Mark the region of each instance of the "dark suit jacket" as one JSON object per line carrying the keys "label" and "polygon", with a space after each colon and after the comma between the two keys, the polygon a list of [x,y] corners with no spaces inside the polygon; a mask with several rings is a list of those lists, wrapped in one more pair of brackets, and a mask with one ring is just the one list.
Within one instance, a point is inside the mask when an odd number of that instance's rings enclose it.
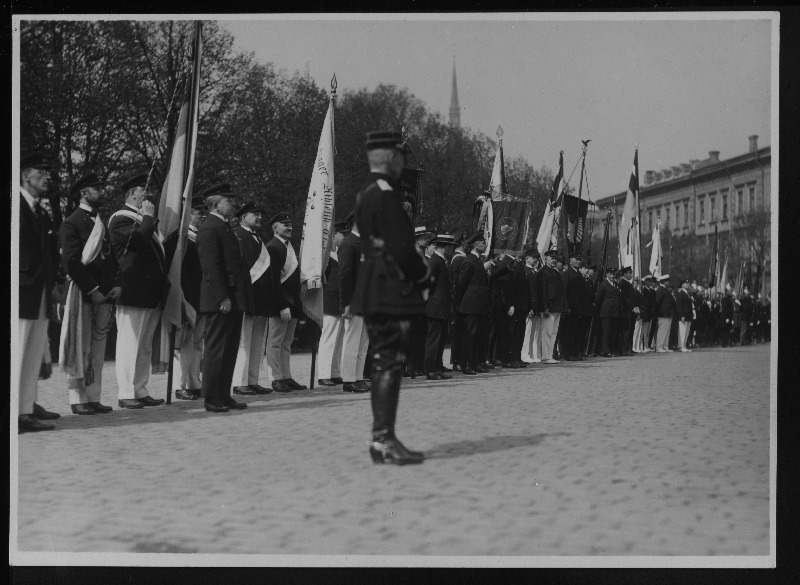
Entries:
{"label": "dark suit jacket", "polygon": [[441,319],[448,321],[451,319],[451,304],[452,300],[449,267],[446,261],[434,252],[429,259],[431,270],[432,285],[429,292],[429,296],[426,307],[426,315],[431,318]]}
{"label": "dark suit jacket", "polygon": [[641,311],[642,319],[648,321],[652,320],[654,313],[654,301],[655,291],[648,286],[643,286],[641,293],[640,305]]}
{"label": "dark suit jacket", "polygon": [[693,318],[693,305],[691,297],[685,290],[681,289],[675,294],[676,306],[676,317],[679,319],[683,318],[690,322]]}
{"label": "dark suit jacket", "polygon": [[100,294],[107,295],[115,285],[117,266],[110,249],[110,245],[107,230],[102,246],[101,251],[97,258],[87,265],[82,265],[81,256],[85,245],[94,228],[95,220],[82,208],[78,207],[61,225],[59,231],[62,256],[62,265],[66,273],[81,291],[84,300],[88,301],[87,295],[98,286]]}
{"label": "dark suit jacket", "polygon": [[620,316],[621,306],[621,293],[618,287],[612,284],[605,278],[602,283],[598,286],[595,297],[595,307],[600,317],[610,317],[615,318]]}
{"label": "dark suit jacket", "polygon": [[512,287],[513,303],[515,308],[514,319],[525,319],[531,308],[531,303],[530,292],[526,268],[522,262],[516,261],[512,263]]}
{"label": "dark suit jacket", "polygon": [[667,318],[671,319],[675,316],[676,308],[676,302],[671,292],[664,285],[659,285],[656,289],[654,300],[655,315],[659,318]]}
{"label": "dark suit jacket", "polygon": [[20,193],[19,289],[19,318],[28,319],[38,319],[43,290],[45,294],[45,306],[49,308],[51,303],[51,295],[58,267],[58,245],[49,215],[42,209],[37,216],[28,204],[27,200]]}
{"label": "dark suit jacket", "polygon": [[[253,300],[253,309],[252,313],[248,311],[249,314],[261,316],[268,316],[271,304],[272,284],[272,263],[266,270],[255,282],[252,282]],[[253,233],[238,225],[233,231],[238,241],[242,257],[249,275],[249,271],[255,264],[261,254],[262,240],[257,240]]]}
{"label": "dark suit jacket", "polygon": [[564,287],[567,304],[571,313],[575,315],[589,316],[593,315],[591,295],[588,281],[578,272],[569,266],[566,271],[562,274],[562,280]]}
{"label": "dark suit jacket", "polygon": [[339,264],[338,260],[331,256],[325,270],[325,283],[323,286],[323,313],[327,315],[341,316],[342,312],[340,305],[339,272]]}
{"label": "dark suit jacket", "polygon": [[242,257],[238,241],[229,223],[210,213],[207,218],[198,228],[197,240],[198,252],[202,269],[202,281],[200,289],[200,313],[218,313],[220,303],[226,299],[230,299],[233,312],[242,312],[253,313],[253,294],[248,270]]}
{"label": "dark suit jacket", "polygon": [[360,236],[355,234],[351,231],[342,241],[337,252],[339,260],[338,286],[340,299],[339,303],[340,309],[340,313],[344,311],[345,307],[351,304],[358,280],[363,250],[363,245]]}
{"label": "dark suit jacket", "polygon": [[[166,260],[161,248],[152,237],[158,222],[155,217],[144,216],[140,225],[128,217],[118,216],[110,221],[108,229],[112,252],[119,267],[119,277],[118,282],[122,289],[119,304],[144,308],[156,308],[162,303],[167,287]],[[136,212],[127,205],[124,209]]]}
{"label": "dark suit jacket", "polygon": [[[282,284],[280,281],[281,271],[286,262],[289,250],[282,240],[275,236],[266,244],[271,259],[271,263],[269,271],[271,276],[271,293],[272,301],[269,316],[279,316],[282,309],[290,308],[292,318],[299,318],[302,314],[299,296],[300,292],[300,276],[299,255],[297,255],[298,265],[294,272]],[[289,246],[293,245],[289,242]]]}
{"label": "dark suit jacket", "polygon": [[[184,297],[189,304],[197,311],[199,311],[200,303],[200,291],[202,279],[202,270],[198,253],[196,242],[192,242],[187,236],[185,243],[185,250],[181,268],[181,285]],[[171,263],[177,247],[178,231],[176,230],[168,237],[164,243],[167,267],[171,266]]]}
{"label": "dark suit jacket", "polygon": [[563,312],[566,307],[564,289],[561,276],[557,269],[545,266],[541,271],[541,295],[542,311],[557,312]]}
{"label": "dark suit jacket", "polygon": [[477,315],[488,315],[490,310],[489,287],[489,280],[482,261],[472,253],[469,253],[462,265],[460,270],[456,300],[460,312],[464,314]]}
{"label": "dark suit jacket", "polygon": [[633,308],[637,306],[635,298],[633,285],[625,279],[623,277],[618,284],[621,294],[622,299],[621,308],[621,316],[627,318],[634,318],[635,316]]}
{"label": "dark suit jacket", "polygon": [[456,302],[457,291],[460,272],[464,262],[466,259],[466,255],[456,255],[454,254],[451,260],[450,265],[451,298],[451,306],[455,312],[459,312],[459,303]]}

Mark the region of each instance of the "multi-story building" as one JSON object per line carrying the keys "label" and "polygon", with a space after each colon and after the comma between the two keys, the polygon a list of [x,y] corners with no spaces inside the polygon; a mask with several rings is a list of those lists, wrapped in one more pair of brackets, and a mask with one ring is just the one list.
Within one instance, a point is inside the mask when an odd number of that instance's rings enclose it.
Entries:
{"label": "multi-story building", "polygon": [[[742,260],[763,264],[769,279],[769,245],[760,259],[745,239],[754,237],[753,223],[768,221],[771,196],[771,150],[769,146],[759,148],[756,134],[749,138],[749,148],[746,153],[724,160],[720,159],[720,151],[710,151],[708,159],[688,161],[659,171],[647,170],[640,178],[639,206],[640,210],[642,244],[647,243],[657,221],[661,220],[662,246],[665,239],[690,236],[693,257],[696,261],[695,271],[699,276],[708,266],[710,253],[703,254],[705,247],[710,250],[716,227],[721,238],[737,244],[738,254]],[[621,216],[627,193],[623,192],[598,199],[596,211],[602,221],[608,209],[613,209],[616,203],[617,215]],[[769,237],[769,223],[765,228],[767,241]]]}

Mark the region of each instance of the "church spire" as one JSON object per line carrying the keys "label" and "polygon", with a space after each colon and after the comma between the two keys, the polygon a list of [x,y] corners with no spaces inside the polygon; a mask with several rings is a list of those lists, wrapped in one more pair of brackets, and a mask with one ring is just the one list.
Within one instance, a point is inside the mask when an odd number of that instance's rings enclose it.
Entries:
{"label": "church spire", "polygon": [[452,89],[451,90],[451,99],[449,111],[449,124],[451,127],[458,128],[460,127],[460,108],[458,100],[458,95],[456,78],[455,57],[454,55],[453,60]]}

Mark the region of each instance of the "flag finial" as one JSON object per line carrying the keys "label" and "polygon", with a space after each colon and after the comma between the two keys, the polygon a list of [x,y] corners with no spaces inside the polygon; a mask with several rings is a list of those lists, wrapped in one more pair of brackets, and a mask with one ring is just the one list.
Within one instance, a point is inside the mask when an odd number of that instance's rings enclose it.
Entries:
{"label": "flag finial", "polygon": [[503,131],[501,126],[499,124],[497,129],[496,134],[501,141],[502,141]]}
{"label": "flag finial", "polygon": [[331,90],[332,96],[336,96],[337,86],[337,82],[336,75],[335,72],[330,82],[331,86]]}

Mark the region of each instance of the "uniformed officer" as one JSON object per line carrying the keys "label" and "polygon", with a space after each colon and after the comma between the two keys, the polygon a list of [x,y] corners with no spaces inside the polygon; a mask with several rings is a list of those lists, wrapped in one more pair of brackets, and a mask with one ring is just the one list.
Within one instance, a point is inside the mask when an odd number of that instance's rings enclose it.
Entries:
{"label": "uniformed officer", "polygon": [[340,306],[344,320],[344,331],[342,357],[340,365],[344,392],[362,393],[370,391],[369,382],[362,380],[370,339],[363,315],[354,313],[352,305],[362,267],[362,259],[365,252],[359,226],[353,216],[351,220],[351,231],[344,238],[338,252],[339,264],[339,275]]}
{"label": "uniformed officer", "polygon": [[[68,372],[68,381],[70,408],[74,414],[89,415],[111,412],[112,407],[101,404],[102,376],[107,337],[113,325],[113,304],[120,296],[121,288],[116,285],[117,266],[111,253],[106,227],[98,214],[104,198],[104,183],[91,171],[79,179],[70,189],[71,196],[79,198],[79,206],[61,225],[59,230],[64,270],[70,280],[61,335],[60,361],[63,371]],[[83,347],[76,347],[79,339]]]}
{"label": "uniformed officer", "polygon": [[641,291],[635,290],[640,309],[640,313],[637,316],[634,332],[632,351],[641,354],[648,353],[652,351],[648,346],[648,344],[653,313],[653,302],[655,282],[655,278],[651,275],[646,275],[643,280]]}
{"label": "uniformed officer", "polygon": [[364,316],[376,359],[373,366],[372,391],[373,426],[370,453],[374,462],[399,464],[420,463],[425,459],[422,453],[408,450],[395,436],[395,421],[402,375],[402,361],[409,351],[410,318],[425,313],[422,286],[431,275],[427,263],[414,242],[413,226],[403,208],[401,194],[395,189],[404,165],[406,149],[400,132],[380,132],[368,133],[366,146],[370,169],[366,185],[357,195],[356,222],[364,243],[364,262],[361,268],[351,306],[352,312]]}
{"label": "uniformed officer", "polygon": [[513,342],[510,346],[510,352],[509,359],[511,363],[519,368],[527,368],[527,363],[521,359],[526,328],[526,321],[531,309],[531,297],[523,251],[515,252],[515,258],[511,265],[512,285],[512,293],[514,300],[514,312],[510,317],[512,321],[512,335]]}
{"label": "uniformed officer", "polygon": [[691,352],[692,350],[688,348],[688,343],[694,312],[694,302],[690,294],[690,283],[688,279],[683,279],[680,283],[680,288],[675,295],[676,301],[677,314],[679,321],[678,348],[682,352]]}
{"label": "uniformed officer", "polygon": [[[195,311],[195,321],[193,325],[187,318],[184,323],[176,344],[180,352],[180,363],[181,375],[180,388],[175,393],[177,398],[184,400],[196,400],[202,396],[201,368],[205,325],[203,316],[200,312],[200,292],[202,280],[202,270],[197,249],[197,237],[198,227],[204,219],[207,209],[204,198],[199,195],[191,198],[191,209],[181,269],[181,286],[184,298]],[[168,267],[170,266],[177,247],[179,231],[175,230],[166,240],[164,244]]]}
{"label": "uniformed officer", "polygon": [[18,329],[19,333],[14,378],[19,395],[18,432],[53,430],[55,425],[41,421],[58,419],[61,415],[49,412],[36,403],[38,395],[38,380],[47,343],[48,309],[51,305],[51,294],[56,276],[59,256],[58,244],[50,217],[40,204],[40,198],[50,190],[52,166],[42,153],[34,152],[21,156],[20,169],[19,247]]}
{"label": "uniformed officer", "polygon": [[734,298],[732,294],[732,290],[730,284],[726,284],[725,292],[720,302],[720,338],[722,347],[727,347],[735,342],[732,337],[734,327]]}
{"label": "uniformed officer", "polygon": [[589,298],[584,278],[579,272],[581,257],[580,251],[575,251],[569,255],[569,264],[562,274],[562,280],[568,311],[562,315],[560,328],[563,352],[563,360],[568,361],[582,361],[581,353],[583,349],[583,333],[582,318],[587,309],[590,311]]}
{"label": "uniformed officer", "polygon": [[488,318],[490,309],[489,286],[489,278],[483,260],[486,244],[483,232],[479,230],[468,237],[465,243],[472,248],[461,267],[455,300],[460,312],[464,317],[464,343],[461,350],[462,372],[466,375],[474,375],[478,373],[489,373],[482,363],[485,358],[483,341],[487,338]]}
{"label": "uniformed officer", "polygon": [[229,222],[235,211],[235,198],[228,183],[211,187],[203,193],[210,214],[198,229],[197,244],[202,270],[202,282],[200,292],[200,310],[205,320],[205,335],[202,368],[202,392],[206,411],[217,413],[245,409],[248,404],[234,400],[231,396],[232,381],[241,332],[244,313],[253,311],[253,294],[250,276],[237,239]]}
{"label": "uniformed officer", "polygon": [[338,251],[346,235],[350,233],[350,224],[347,220],[334,223],[335,232],[329,259],[325,271],[325,279],[323,289],[323,318],[317,358],[318,366],[318,385],[330,387],[342,384],[341,369],[342,353],[345,327],[340,300]]}
{"label": "uniformed officer", "polygon": [[153,337],[160,318],[159,308],[162,304],[167,285],[165,250],[158,231],[155,207],[148,197],[148,174],[138,174],[131,177],[122,184],[121,190],[125,196],[125,206],[110,217],[108,228],[111,248],[118,266],[119,274],[118,283],[122,288],[116,312],[117,335],[116,350],[116,373],[119,391],[119,407],[133,409],[164,404],[164,399],[155,399],[149,396],[147,385],[149,379],[153,349]]}
{"label": "uniformed officer", "polygon": [[656,352],[661,353],[666,353],[672,351],[668,348],[670,331],[675,313],[675,300],[670,289],[669,274],[664,274],[657,279],[659,283],[654,296],[654,304],[655,312],[658,318],[658,328],[656,340]]}
{"label": "uniformed officer", "polygon": [[[406,365],[405,377],[415,378],[425,373],[425,348],[427,336],[427,320],[425,314],[418,315],[411,319],[411,342],[410,353]],[[427,226],[421,225],[415,227],[414,232],[416,244],[423,255],[428,259],[433,252],[433,248],[431,244],[434,234],[427,230]]]}
{"label": "uniformed officer", "polygon": [[606,279],[598,285],[594,301],[596,312],[601,322],[602,332],[602,351],[599,356],[606,357],[612,357],[615,350],[614,344],[618,337],[618,328],[621,299],[621,293],[615,281],[616,269],[609,266],[606,270]]}
{"label": "uniformed officer", "polygon": [[528,296],[530,300],[530,308],[525,317],[525,329],[521,354],[521,361],[524,363],[533,363],[533,358],[534,354],[533,347],[534,333],[535,303],[537,296],[535,292],[534,281],[536,270],[536,264],[538,256],[535,249],[530,249],[525,251],[525,271],[526,285],[528,288]]}
{"label": "uniformed officer", "polygon": [[450,360],[454,370],[460,370],[462,365],[461,353],[463,344],[463,316],[460,312],[458,304],[455,303],[455,296],[461,267],[466,257],[465,241],[468,234],[464,231],[459,230],[454,234],[454,238],[456,246],[450,264],[451,302],[452,312],[451,316],[452,334]]}
{"label": "uniformed officer", "polygon": [[432,283],[426,306],[427,328],[424,368],[428,380],[439,380],[452,378],[452,374],[443,371],[443,355],[447,334],[448,325],[451,319],[451,305],[452,301],[449,259],[452,254],[455,240],[451,234],[439,234],[432,240],[431,245],[434,251],[429,259]]}
{"label": "uniformed officer", "polygon": [[560,272],[556,267],[557,250],[550,250],[544,253],[546,265],[542,270],[541,280],[542,324],[542,363],[549,364],[555,364],[560,363],[553,358],[556,336],[558,332],[561,314],[565,307],[565,295]]}
{"label": "uniformed officer", "polygon": [[291,217],[285,210],[277,213],[269,220],[274,236],[266,246],[270,256],[271,270],[271,291],[272,307],[270,312],[267,347],[267,362],[273,389],[278,392],[290,392],[294,390],[305,390],[308,386],[301,385],[292,378],[290,361],[292,344],[298,319],[302,313],[300,301],[300,277],[299,262],[291,240],[293,226]]}
{"label": "uniformed officer", "polygon": [[632,281],[633,271],[632,266],[626,266],[620,271],[619,286],[621,295],[618,347],[621,355],[628,356],[633,356],[632,347],[634,323],[640,310],[636,302]]}
{"label": "uniformed officer", "polygon": [[239,220],[239,224],[233,231],[238,241],[245,267],[248,271],[253,293],[253,311],[245,311],[243,319],[238,351],[233,376],[233,393],[239,395],[271,394],[272,389],[261,386],[259,381],[267,336],[268,315],[270,310],[271,288],[270,256],[261,236],[262,209],[254,201],[244,203],[234,214]]}

